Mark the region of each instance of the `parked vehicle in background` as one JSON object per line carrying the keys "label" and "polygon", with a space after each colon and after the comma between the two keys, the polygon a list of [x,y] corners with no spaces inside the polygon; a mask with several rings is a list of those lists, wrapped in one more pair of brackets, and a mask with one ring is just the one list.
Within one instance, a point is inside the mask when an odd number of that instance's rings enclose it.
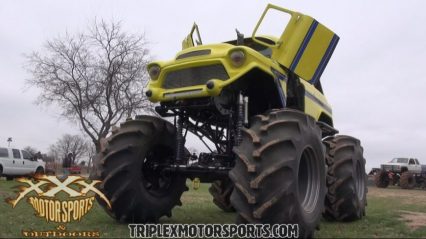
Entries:
{"label": "parked vehicle in background", "polygon": [[389,184],[394,185],[398,185],[402,188],[407,189],[411,189],[415,187],[426,187],[426,165],[421,165],[417,158],[394,158],[389,162],[381,165],[380,171],[377,172],[375,176],[375,183],[377,187],[381,188],[385,188],[389,186]]}
{"label": "parked vehicle in background", "polygon": [[378,168],[372,168],[368,174],[368,176],[374,176],[382,169]]}
{"label": "parked vehicle in background", "polygon": [[66,168],[68,169],[70,174],[81,174],[81,167],[76,165],[74,166],[70,166],[72,167]]}
{"label": "parked vehicle in background", "polygon": [[19,176],[23,176],[37,174],[43,174],[45,171],[45,163],[41,160],[36,159],[33,155],[24,150],[9,148],[0,148],[0,176],[5,176],[9,180],[13,179],[13,177]]}

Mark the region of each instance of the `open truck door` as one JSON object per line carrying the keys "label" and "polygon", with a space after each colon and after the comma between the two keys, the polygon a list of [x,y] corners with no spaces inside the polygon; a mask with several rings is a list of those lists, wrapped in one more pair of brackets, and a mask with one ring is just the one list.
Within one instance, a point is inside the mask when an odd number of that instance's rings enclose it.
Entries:
{"label": "open truck door", "polygon": [[182,50],[195,46],[194,41],[194,34],[196,31],[195,40],[196,45],[202,45],[202,42],[198,26],[195,22],[192,27],[191,31],[185,39],[183,40],[182,45]]}
{"label": "open truck door", "polygon": [[[339,38],[336,34],[320,23],[311,17],[306,15],[273,5],[269,4],[264,11],[252,34],[252,39],[260,44],[264,45],[272,49],[272,58],[283,66],[311,84],[315,84],[321,76],[338,42]],[[276,43],[274,44],[262,41],[255,36],[263,20],[270,9],[273,9],[291,15],[290,20]]]}

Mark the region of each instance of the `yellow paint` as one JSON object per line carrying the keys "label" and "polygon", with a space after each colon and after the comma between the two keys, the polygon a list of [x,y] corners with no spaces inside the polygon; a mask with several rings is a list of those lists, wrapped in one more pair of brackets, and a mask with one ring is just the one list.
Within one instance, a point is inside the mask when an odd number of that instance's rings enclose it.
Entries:
{"label": "yellow paint", "polygon": [[[306,93],[305,96],[305,110],[304,108],[305,113],[311,116],[317,120],[318,120],[322,113],[323,113],[331,118],[332,118],[332,112],[328,112],[325,108],[310,98],[306,96]],[[328,102],[325,96],[309,83],[302,80],[301,83],[304,85],[305,91],[312,95],[321,102],[329,108],[331,108],[331,106]]]}
{"label": "yellow paint", "polygon": [[[236,46],[226,43],[195,46],[193,40],[194,32],[200,38],[198,26],[194,24],[189,35],[185,39],[182,44],[182,51],[177,54],[177,56],[194,51],[210,50],[210,54],[196,56],[180,59],[175,59],[168,61],[159,61],[151,63],[148,67],[154,64],[160,66],[161,70],[157,80],[151,80],[147,88],[153,93],[149,99],[153,102],[160,102],[185,99],[216,96],[220,94],[223,88],[231,84],[250,71],[254,68],[257,68],[273,77],[276,77],[271,70],[272,68],[284,75],[288,77],[288,71],[291,67],[305,38],[315,19],[309,16],[273,5],[268,5],[257,24],[253,32],[252,39],[256,42],[272,49],[272,57],[268,58],[256,51],[246,46]],[[319,22],[303,52],[294,71],[300,78],[306,92],[308,92],[325,105],[331,108],[323,94],[317,90],[314,86],[309,83],[316,71],[327,50],[334,35],[335,34]],[[222,64],[230,78],[226,80],[217,80],[213,79],[215,87],[209,90],[205,85],[197,85],[172,89],[166,89],[162,88],[163,83],[168,73],[182,69],[211,65]],[[260,38],[256,38],[256,32],[269,9],[274,9],[291,15],[290,20],[280,37],[267,37],[275,44],[270,44],[260,40]],[[324,107],[310,98],[305,96],[305,112],[318,120],[321,114],[325,114],[331,118],[331,113]],[[237,67],[233,65],[230,59],[230,53],[236,50],[242,50],[247,58],[241,66]],[[286,96],[287,86],[285,82],[281,81],[281,86]],[[172,94],[173,97],[167,97],[166,95]]]}
{"label": "yellow paint", "polygon": [[[219,95],[223,88],[229,85],[254,68],[258,68],[274,77],[271,67],[283,74],[286,75],[285,71],[281,69],[277,63],[270,59],[265,57],[258,52],[246,46],[236,46],[225,43],[219,43],[221,44],[205,45],[193,47],[184,50],[178,53],[177,56],[196,50],[211,50],[211,54],[186,58],[177,60],[173,60],[166,62],[153,62],[148,65],[148,68],[155,64],[160,66],[161,70],[160,74],[157,80],[153,81],[151,80],[147,88],[152,91],[152,95],[149,99],[153,102],[166,101],[213,96]],[[214,88],[210,90],[204,85],[197,85],[173,89],[166,89],[162,88],[163,83],[168,73],[174,71],[187,68],[211,65],[219,63],[223,65],[229,76],[229,79],[225,81],[217,80]],[[236,50],[240,50],[244,51],[246,58],[242,66],[237,67],[232,64],[229,55]],[[165,97],[165,94],[171,94],[179,92],[191,91],[192,90],[199,90],[198,93],[187,95],[182,95],[172,98]],[[284,86],[283,90],[287,90]]]}
{"label": "yellow paint", "polygon": [[[272,48],[273,50],[272,58],[290,70],[297,55],[299,50],[303,44],[310,28],[315,20],[309,16],[283,8],[269,4],[263,13],[254,30],[252,36],[253,40],[259,43]],[[303,79],[310,81],[319,65],[334,35],[333,32],[320,23],[319,22],[313,33],[311,38],[302,54],[297,66],[293,71]],[[268,44],[256,39],[256,32],[267,13],[271,8],[291,15],[289,22],[276,44]]]}
{"label": "yellow paint", "polygon": [[193,184],[193,188],[194,190],[198,190],[200,186],[200,179],[198,178],[194,178],[192,182]]}

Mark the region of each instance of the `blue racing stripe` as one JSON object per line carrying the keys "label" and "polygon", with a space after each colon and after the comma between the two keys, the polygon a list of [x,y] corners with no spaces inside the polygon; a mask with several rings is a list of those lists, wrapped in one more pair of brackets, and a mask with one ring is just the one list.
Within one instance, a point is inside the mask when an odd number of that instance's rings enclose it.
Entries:
{"label": "blue racing stripe", "polygon": [[281,81],[285,81],[287,85],[287,79],[286,75],[282,74],[278,71],[271,67],[271,70],[275,76],[274,79],[276,86],[277,84],[278,91],[281,101],[282,108],[285,108],[286,106],[286,95],[282,88]]}
{"label": "blue racing stripe", "polygon": [[318,26],[318,22],[315,20],[314,20],[311,25],[296,55],[290,67],[290,70],[294,71],[302,56],[312,36],[315,31],[317,26]]}
{"label": "blue racing stripe", "polygon": [[335,47],[336,47],[339,40],[339,38],[335,33],[324,55],[321,60],[321,61],[314,74],[310,82],[311,84],[315,84],[319,79],[320,78],[334,51]]}
{"label": "blue racing stripe", "polygon": [[306,91],[305,92],[305,96],[312,100],[313,101],[317,104],[323,107],[323,109],[329,113],[330,114],[332,114],[332,110],[328,105],[324,103],[312,94],[310,92]]}

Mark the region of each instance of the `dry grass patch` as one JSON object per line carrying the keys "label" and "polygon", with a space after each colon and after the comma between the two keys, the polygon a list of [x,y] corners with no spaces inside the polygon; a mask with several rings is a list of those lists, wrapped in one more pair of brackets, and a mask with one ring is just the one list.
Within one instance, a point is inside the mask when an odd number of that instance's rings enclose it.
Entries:
{"label": "dry grass patch", "polygon": [[386,198],[393,198],[400,199],[402,204],[426,204],[426,190],[417,189],[409,190],[400,189],[399,187],[380,188],[374,187],[369,187],[368,190],[369,190],[368,195],[374,195],[375,197]]}
{"label": "dry grass patch", "polygon": [[400,220],[404,221],[410,229],[415,230],[421,227],[422,227],[426,226],[426,213],[418,212],[414,212],[410,211],[400,210],[401,214],[401,218]]}

